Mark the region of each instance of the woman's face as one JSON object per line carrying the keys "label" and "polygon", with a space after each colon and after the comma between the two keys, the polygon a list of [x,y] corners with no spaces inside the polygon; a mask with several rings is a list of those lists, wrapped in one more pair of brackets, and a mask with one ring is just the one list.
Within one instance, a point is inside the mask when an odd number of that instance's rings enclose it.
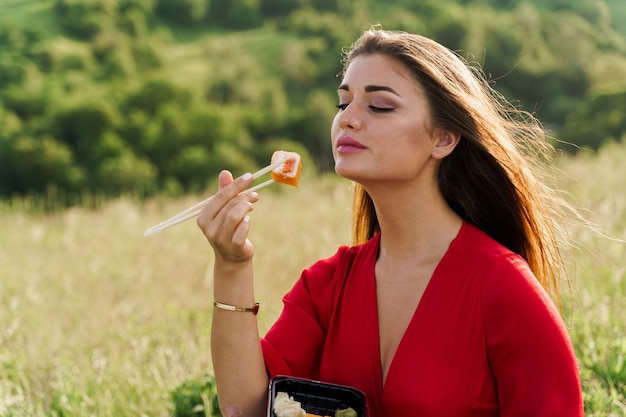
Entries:
{"label": "woman's face", "polygon": [[434,175],[434,161],[431,156],[436,141],[432,134],[430,109],[420,86],[409,74],[403,65],[383,54],[357,56],[350,64],[338,90],[339,110],[334,119],[331,133],[336,172],[340,175],[365,185],[381,181],[410,182],[418,180],[432,161],[431,175]]}

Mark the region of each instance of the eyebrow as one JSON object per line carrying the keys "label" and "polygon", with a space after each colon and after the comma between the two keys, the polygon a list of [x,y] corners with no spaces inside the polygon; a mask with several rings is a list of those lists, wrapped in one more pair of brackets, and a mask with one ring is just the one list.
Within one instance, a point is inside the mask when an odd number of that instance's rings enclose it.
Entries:
{"label": "eyebrow", "polygon": [[[398,96],[400,96],[393,88],[385,86],[371,85],[369,85],[365,87],[365,91],[369,93],[370,92],[382,91],[386,91]],[[338,90],[341,90],[350,91],[350,87],[346,84],[345,84],[338,86]]]}

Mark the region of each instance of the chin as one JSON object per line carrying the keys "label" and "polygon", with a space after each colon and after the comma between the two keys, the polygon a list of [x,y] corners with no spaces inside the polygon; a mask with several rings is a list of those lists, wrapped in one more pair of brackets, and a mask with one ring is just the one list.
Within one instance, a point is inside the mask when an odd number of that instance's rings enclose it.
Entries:
{"label": "chin", "polygon": [[363,179],[362,170],[356,169],[355,167],[351,167],[344,163],[336,162],[335,165],[335,170],[336,174],[344,178],[354,181],[359,182],[359,179]]}

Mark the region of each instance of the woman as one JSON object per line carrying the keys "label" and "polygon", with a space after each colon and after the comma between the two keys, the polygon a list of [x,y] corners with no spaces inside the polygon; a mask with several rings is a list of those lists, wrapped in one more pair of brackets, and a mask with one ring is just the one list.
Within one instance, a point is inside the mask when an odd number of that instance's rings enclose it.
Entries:
{"label": "woman", "polygon": [[[252,181],[248,174],[234,180],[228,171],[220,173],[218,195],[197,220],[215,251],[214,292],[216,303],[212,331],[212,353],[222,412],[227,416],[263,416],[266,410],[268,378],[282,374],[353,386],[366,392],[372,416],[583,416],[582,397],[576,362],[567,330],[548,293],[558,298],[558,281],[563,270],[550,213],[556,207],[549,190],[534,178],[528,158],[544,141],[541,130],[531,117],[524,118],[491,91],[485,80],[452,52],[433,41],[417,35],[372,29],[364,33],[346,53],[337,114],[331,132],[336,173],[355,182],[355,247],[341,247],[333,257],[318,262],[306,270],[284,300],[284,311],[261,341],[255,320],[252,263],[253,247],[247,238],[250,222],[247,215],[259,196],[243,192]],[[244,307],[237,311],[228,311],[229,306]]]}

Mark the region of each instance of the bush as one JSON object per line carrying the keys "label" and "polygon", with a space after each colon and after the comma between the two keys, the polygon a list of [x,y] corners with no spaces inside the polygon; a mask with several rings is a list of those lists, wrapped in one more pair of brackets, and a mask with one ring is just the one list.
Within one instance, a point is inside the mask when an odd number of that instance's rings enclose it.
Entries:
{"label": "bush", "polygon": [[626,112],[626,85],[615,89],[600,91],[591,91],[579,109],[568,117],[563,131],[560,138],[568,142],[572,142],[579,146],[597,149],[607,140],[619,140],[626,130],[626,120],[624,116]]}
{"label": "bush", "polygon": [[185,190],[196,192],[205,190],[207,185],[216,175],[216,167],[210,168],[211,156],[206,148],[198,145],[184,147],[173,159],[170,170],[172,175],[176,177]]}
{"label": "bush", "polygon": [[260,0],[260,11],[265,18],[270,18],[283,17],[288,15],[297,9],[302,6],[303,1],[291,0]]}
{"label": "bush", "polygon": [[128,97],[126,104],[127,110],[139,110],[150,115],[155,115],[160,107],[166,104],[171,103],[175,104],[181,108],[189,108],[192,100],[192,94],[188,91],[176,85],[173,81],[165,80],[149,80],[142,87]]}
{"label": "bush", "polygon": [[60,140],[67,143],[76,151],[79,158],[83,157],[87,158],[91,157],[91,152],[96,144],[106,132],[114,130],[119,122],[119,115],[116,109],[112,104],[105,101],[86,102],[78,103],[67,109],[59,113],[54,119],[53,124],[56,137]]}
{"label": "bush", "polygon": [[119,0],[118,3],[119,12],[124,13],[130,10],[136,10],[141,12],[146,15],[152,13],[155,7],[156,0]]}
{"label": "bush", "polygon": [[110,16],[104,11],[101,3],[97,2],[87,2],[79,0],[57,0],[54,9],[59,19],[61,26],[71,35],[81,39],[89,39],[102,30],[107,27],[110,22]]}
{"label": "bush", "polygon": [[336,113],[336,99],[331,95],[322,90],[317,90],[311,93],[308,99],[301,118],[296,122],[292,128],[291,137],[298,137],[298,142],[305,146],[307,150],[313,157],[321,168],[327,170],[332,170],[334,166],[330,143],[330,128],[333,119]]}
{"label": "bush", "polygon": [[93,185],[95,186],[93,191],[102,192],[109,195],[116,195],[127,192],[133,192],[143,195],[149,194],[156,189],[157,170],[150,162],[137,158],[130,150],[126,150],[114,157],[106,158],[98,165]]}
{"label": "bush", "polygon": [[62,71],[81,71],[86,69],[87,63],[84,57],[80,55],[76,54],[69,54],[60,58],[59,63],[59,69]]}
{"label": "bush", "polygon": [[208,6],[208,0],[158,0],[156,7],[156,14],[162,18],[175,23],[186,25],[192,25],[200,23],[206,18]]}
{"label": "bush", "polygon": [[4,106],[25,122],[44,115],[49,104],[45,98],[43,92],[34,84],[28,85],[28,81],[24,87],[11,86],[0,92],[0,97],[4,102]]}
{"label": "bush", "polygon": [[210,21],[222,27],[233,29],[243,29],[257,27],[261,25],[262,21],[259,8],[259,0],[211,0]]}
{"label": "bush", "polygon": [[219,410],[218,400],[216,387],[214,379],[208,375],[201,379],[190,379],[184,382],[171,392],[170,397],[174,407],[174,417],[221,417],[222,415]]}
{"label": "bush", "polygon": [[64,144],[60,143],[51,137],[35,138],[24,136],[13,138],[0,138],[0,194],[8,196],[14,193],[26,194],[31,193],[44,193],[51,187],[67,190],[77,190],[80,186],[84,179],[84,172],[74,164],[71,150]]}
{"label": "bush", "polygon": [[25,66],[27,59],[23,57],[12,57],[7,54],[0,54],[0,88],[4,88],[13,85],[19,86],[23,84],[27,77],[27,72]]}

